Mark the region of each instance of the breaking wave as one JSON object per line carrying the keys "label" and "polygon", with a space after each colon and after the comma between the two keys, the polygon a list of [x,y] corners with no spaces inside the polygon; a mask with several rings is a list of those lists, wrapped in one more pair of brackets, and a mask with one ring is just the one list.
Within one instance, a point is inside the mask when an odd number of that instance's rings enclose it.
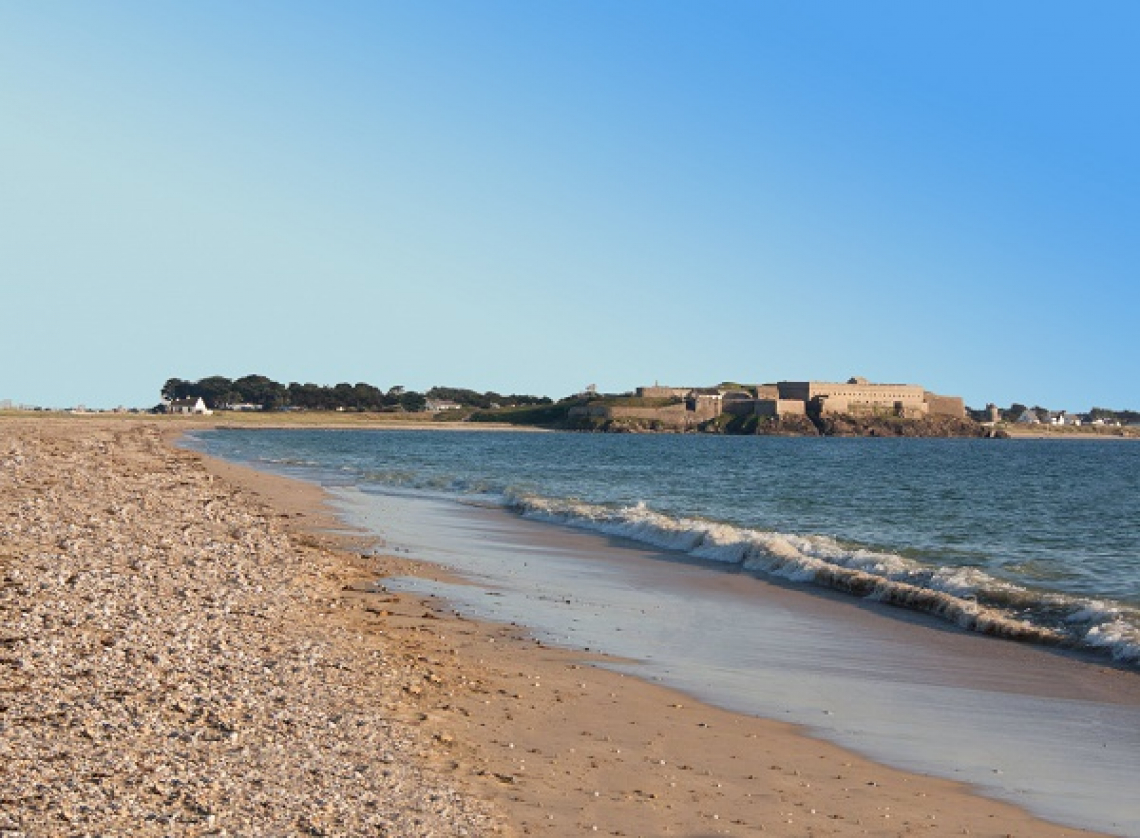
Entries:
{"label": "breaking wave", "polygon": [[892,553],[851,546],[829,536],[792,534],[744,528],[697,518],[673,517],[656,512],[643,503],[618,507],[516,494],[506,497],[506,505],[524,517],[626,538],[651,546],[740,567],[746,571],[834,589],[879,602],[936,616],[967,630],[1015,640],[1108,654],[1119,663],[1140,666],[1140,610],[1113,602],[1035,590],[1005,581],[972,567],[932,566]]}

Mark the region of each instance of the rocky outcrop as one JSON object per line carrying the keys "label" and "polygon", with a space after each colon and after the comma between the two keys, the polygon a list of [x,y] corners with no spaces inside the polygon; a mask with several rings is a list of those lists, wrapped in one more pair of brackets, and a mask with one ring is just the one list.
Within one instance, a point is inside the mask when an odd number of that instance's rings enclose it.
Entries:
{"label": "rocky outcrop", "polygon": [[807,417],[801,416],[770,417],[750,416],[733,416],[725,414],[715,420],[707,423],[701,427],[701,431],[707,433],[721,433],[731,435],[783,436],[818,436],[819,432],[815,426]]}
{"label": "rocky outcrop", "polygon": [[577,417],[567,425],[570,430],[607,433],[679,433],[694,432],[729,435],[877,437],[933,437],[978,438],[996,435],[986,427],[971,420],[945,416],[935,416],[916,419],[889,417],[856,417],[844,415],[831,415],[820,418],[801,416],[767,417],[722,415],[697,426],[679,424],[661,419],[616,417]]}
{"label": "rocky outcrop", "polygon": [[866,437],[953,437],[980,438],[988,435],[988,429],[972,420],[946,416],[931,416],[915,419],[907,419],[892,417],[856,417],[844,415],[829,415],[813,420],[820,434],[827,436]]}

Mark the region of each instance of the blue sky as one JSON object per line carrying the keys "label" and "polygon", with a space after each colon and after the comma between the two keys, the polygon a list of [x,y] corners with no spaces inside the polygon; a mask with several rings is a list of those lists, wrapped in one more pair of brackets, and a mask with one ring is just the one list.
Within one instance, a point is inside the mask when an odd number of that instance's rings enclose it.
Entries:
{"label": "blue sky", "polygon": [[444,385],[563,396],[591,383],[619,392],[639,385],[848,378],[919,383],[977,405],[1018,401],[1057,408],[1140,407],[1140,164],[1140,7],[1132,3],[694,2],[309,2],[44,2],[0,3],[0,399],[54,406],[151,405],[165,379],[260,373],[284,382]]}

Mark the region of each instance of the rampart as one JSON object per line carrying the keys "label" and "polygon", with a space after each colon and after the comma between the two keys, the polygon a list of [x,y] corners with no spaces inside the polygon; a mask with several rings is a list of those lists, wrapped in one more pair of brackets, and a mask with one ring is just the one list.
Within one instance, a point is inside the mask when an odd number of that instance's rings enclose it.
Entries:
{"label": "rampart", "polygon": [[962,397],[938,395],[927,391],[925,395],[929,414],[963,418],[967,416],[965,403]]}
{"label": "rampart", "polygon": [[807,406],[805,402],[797,400],[778,399],[758,399],[754,410],[756,415],[765,417],[776,418],[791,416],[807,416]]}
{"label": "rampart", "polygon": [[635,393],[638,398],[684,398],[692,392],[694,388],[677,388],[654,385],[655,386],[637,387]]}
{"label": "rampart", "polygon": [[676,403],[654,406],[607,404],[591,404],[571,409],[570,417],[656,421],[679,428],[690,428],[723,414],[774,418],[810,416],[815,419],[830,416],[872,417],[920,419],[930,416],[967,417],[962,397],[937,395],[915,384],[878,384],[856,377],[845,382],[783,381],[747,389],[728,390],[712,388],[639,387],[636,392],[639,398],[681,400]]}
{"label": "rampart", "polygon": [[707,403],[691,409],[684,403],[660,407],[641,407],[595,404],[572,407],[568,414],[570,419],[587,418],[601,420],[619,420],[624,419],[655,422],[678,429],[690,429],[700,423],[719,415],[719,407]]}
{"label": "rampart", "polygon": [[821,382],[779,382],[777,386],[780,400],[797,401],[807,404],[809,410],[819,415],[842,414],[857,416],[882,415],[910,418],[918,418],[927,415],[926,391],[921,386],[898,384],[872,384],[864,379],[854,378],[845,383]]}

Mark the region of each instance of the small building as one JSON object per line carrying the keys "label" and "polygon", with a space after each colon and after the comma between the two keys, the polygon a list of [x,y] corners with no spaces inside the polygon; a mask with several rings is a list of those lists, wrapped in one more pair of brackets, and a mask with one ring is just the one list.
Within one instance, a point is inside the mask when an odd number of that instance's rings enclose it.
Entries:
{"label": "small building", "polygon": [[185,398],[172,400],[168,406],[168,413],[184,415],[210,415],[214,412],[208,408],[201,397],[195,398]]}
{"label": "small building", "polygon": [[[428,399],[425,404],[425,409],[429,412],[438,412],[462,409],[463,405],[453,401]],[[493,407],[498,407],[498,405],[493,405]]]}

